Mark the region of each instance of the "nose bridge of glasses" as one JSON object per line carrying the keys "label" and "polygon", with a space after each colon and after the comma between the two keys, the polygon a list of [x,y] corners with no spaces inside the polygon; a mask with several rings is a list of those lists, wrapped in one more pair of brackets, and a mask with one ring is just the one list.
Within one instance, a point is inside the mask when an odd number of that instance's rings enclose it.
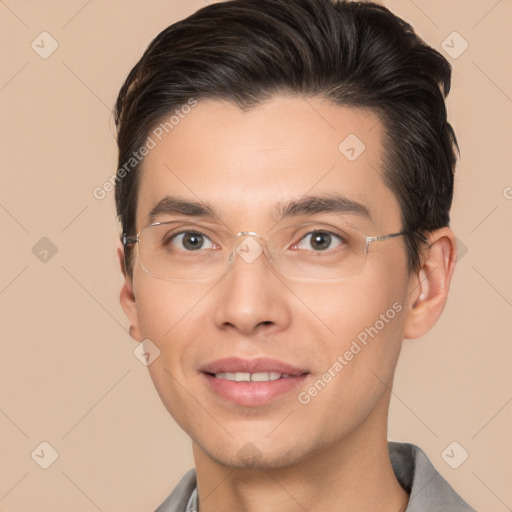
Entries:
{"label": "nose bridge of glasses", "polygon": [[266,253],[266,239],[261,235],[255,232],[249,231],[235,233],[235,244],[236,242],[235,252],[247,263],[253,263],[262,253]]}

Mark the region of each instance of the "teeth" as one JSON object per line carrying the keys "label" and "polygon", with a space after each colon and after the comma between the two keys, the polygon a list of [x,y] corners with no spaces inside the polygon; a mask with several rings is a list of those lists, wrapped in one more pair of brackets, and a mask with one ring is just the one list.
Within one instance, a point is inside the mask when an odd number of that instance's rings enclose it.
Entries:
{"label": "teeth", "polygon": [[271,381],[279,379],[281,376],[281,374],[277,372],[259,372],[251,374],[251,381]]}
{"label": "teeth", "polygon": [[254,372],[256,373],[238,372],[234,373],[230,372],[222,372],[215,374],[216,378],[240,382],[260,382],[271,381],[276,380],[282,377],[285,378],[290,377],[286,374],[282,374],[277,372]]}

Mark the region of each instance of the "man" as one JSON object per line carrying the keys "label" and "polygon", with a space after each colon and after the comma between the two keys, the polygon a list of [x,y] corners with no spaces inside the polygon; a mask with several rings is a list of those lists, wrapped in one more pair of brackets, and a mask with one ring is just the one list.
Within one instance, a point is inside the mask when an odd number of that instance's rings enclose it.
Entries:
{"label": "man", "polygon": [[157,511],[224,511],[472,511],[438,473],[418,446],[387,442],[387,417],[393,377],[403,339],[419,338],[435,324],[443,311],[456,259],[455,237],[449,226],[457,140],[446,118],[445,97],[450,89],[450,66],[440,54],[424,44],[406,23],[377,4],[327,0],[237,0],[210,5],[162,31],[130,73],[119,94],[116,110],[119,151],[116,204],[123,231],[119,257],[125,276],[120,300],[129,320],[131,337],[143,343],[152,380],[167,410],[191,438],[195,464]]}

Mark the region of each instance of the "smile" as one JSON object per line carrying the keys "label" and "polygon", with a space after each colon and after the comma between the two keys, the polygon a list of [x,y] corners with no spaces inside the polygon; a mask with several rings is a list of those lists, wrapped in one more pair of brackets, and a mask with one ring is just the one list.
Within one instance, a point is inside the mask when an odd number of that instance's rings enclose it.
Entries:
{"label": "smile", "polygon": [[240,406],[255,407],[269,404],[280,399],[284,400],[290,397],[295,398],[294,390],[303,384],[311,375],[309,371],[302,367],[290,364],[280,360],[263,357],[248,359],[237,357],[229,357],[210,362],[200,368],[200,374],[208,392],[217,399]]}
{"label": "smile", "polygon": [[287,378],[291,377],[287,374],[276,372],[257,372],[253,373],[243,372],[220,372],[213,375],[218,379],[222,379],[231,381],[242,382],[259,382],[274,381],[281,378]]}

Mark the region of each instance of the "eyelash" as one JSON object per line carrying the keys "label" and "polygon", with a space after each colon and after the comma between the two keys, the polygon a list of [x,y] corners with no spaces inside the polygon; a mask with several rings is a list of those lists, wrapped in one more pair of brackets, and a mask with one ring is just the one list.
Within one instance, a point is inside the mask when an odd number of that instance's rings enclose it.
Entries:
{"label": "eyelash", "polygon": [[[308,237],[314,236],[316,234],[328,235],[336,239],[340,242],[340,245],[344,245],[347,244],[347,240],[343,236],[333,232],[326,229],[314,229],[304,234],[298,241],[291,244],[292,247],[300,244],[304,240]],[[182,230],[178,232],[165,237],[164,245],[166,246],[174,240],[179,236],[188,234],[199,235],[209,240],[213,245],[218,247],[216,243],[212,241],[210,237],[204,233],[198,230]],[[311,252],[324,252],[322,251],[313,251]],[[184,251],[187,252],[196,252],[194,251]]]}
{"label": "eyelash", "polygon": [[[346,243],[346,240],[341,236],[337,234],[327,230],[321,230],[317,229],[317,230],[310,231],[300,238],[298,242],[297,242],[292,245],[297,245],[299,244],[308,237],[312,237],[316,234],[327,235],[333,238],[338,239],[341,244],[342,245]],[[322,251],[312,251],[315,252],[324,252]]]}

